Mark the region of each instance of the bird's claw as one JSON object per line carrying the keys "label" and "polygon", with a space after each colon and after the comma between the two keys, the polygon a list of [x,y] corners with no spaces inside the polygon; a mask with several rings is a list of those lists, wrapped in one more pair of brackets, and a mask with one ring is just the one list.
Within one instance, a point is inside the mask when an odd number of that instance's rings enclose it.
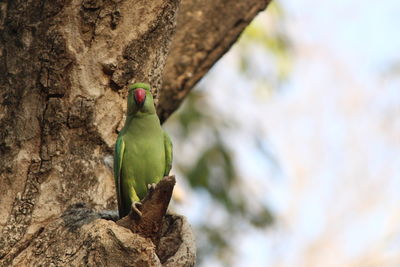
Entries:
{"label": "bird's claw", "polygon": [[155,191],[156,185],[155,183],[151,183],[153,184],[148,184],[147,188],[148,186],[148,194],[150,195]]}
{"label": "bird's claw", "polygon": [[139,220],[142,216],[142,212],[140,210],[142,206],[142,203],[140,202],[133,202],[131,206],[131,215],[135,218],[139,218]]}

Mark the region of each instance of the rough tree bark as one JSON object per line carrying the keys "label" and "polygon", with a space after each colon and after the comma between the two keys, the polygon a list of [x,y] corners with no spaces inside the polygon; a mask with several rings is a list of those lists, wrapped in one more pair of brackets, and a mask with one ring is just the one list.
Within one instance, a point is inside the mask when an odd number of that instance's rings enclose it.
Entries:
{"label": "rough tree bark", "polygon": [[116,210],[115,191],[110,167],[117,130],[123,122],[125,107],[126,85],[133,82],[150,82],[158,101],[158,111],[163,121],[176,109],[192,87],[226,51],[253,17],[268,4],[268,0],[220,0],[216,1],[172,0],[133,1],[125,0],[10,0],[0,2],[0,248],[0,266],[192,266],[195,259],[193,235],[185,219],[176,215],[166,215],[161,245],[156,248],[151,240],[135,234],[111,220],[113,213],[109,210]]}

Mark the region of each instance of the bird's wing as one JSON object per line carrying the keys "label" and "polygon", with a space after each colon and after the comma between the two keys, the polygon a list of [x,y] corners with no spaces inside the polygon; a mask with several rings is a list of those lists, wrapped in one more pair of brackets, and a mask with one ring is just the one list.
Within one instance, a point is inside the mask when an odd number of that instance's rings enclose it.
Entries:
{"label": "bird's wing", "polygon": [[118,208],[121,215],[122,208],[121,189],[121,173],[123,157],[125,148],[125,144],[122,136],[118,136],[115,146],[114,157],[114,173],[115,183],[117,194]]}
{"label": "bird's wing", "polygon": [[166,161],[166,167],[165,171],[164,176],[168,176],[172,166],[173,150],[172,143],[170,138],[168,134],[164,131],[163,130],[164,136],[164,142]]}

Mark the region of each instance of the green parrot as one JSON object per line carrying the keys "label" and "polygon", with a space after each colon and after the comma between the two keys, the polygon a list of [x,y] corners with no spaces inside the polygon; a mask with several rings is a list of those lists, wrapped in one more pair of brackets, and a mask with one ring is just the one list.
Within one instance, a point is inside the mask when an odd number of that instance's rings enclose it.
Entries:
{"label": "green parrot", "polygon": [[141,216],[141,212],[136,208],[141,205],[140,201],[144,198],[148,190],[161,180],[165,176],[169,174],[172,164],[172,144],[168,135],[161,127],[159,119],[157,115],[149,85],[145,83],[135,83],[129,87],[127,106],[127,115],[124,127],[119,134],[115,145],[114,158],[114,173],[117,195],[119,213],[120,219],[129,213],[131,209]]}

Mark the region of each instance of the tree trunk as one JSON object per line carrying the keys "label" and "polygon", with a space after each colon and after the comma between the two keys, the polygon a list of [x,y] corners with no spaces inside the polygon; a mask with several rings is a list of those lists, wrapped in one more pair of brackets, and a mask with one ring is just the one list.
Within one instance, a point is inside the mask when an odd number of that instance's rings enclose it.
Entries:
{"label": "tree trunk", "polygon": [[[163,121],[175,110],[192,87],[225,52],[256,13],[267,5],[266,0],[213,1],[169,0],[136,1],[120,0],[10,0],[0,2],[0,103],[0,266],[34,266],[38,265],[49,266],[192,266],[195,260],[193,235],[185,219],[181,216],[169,215],[165,218],[164,238],[156,249],[150,240],[137,235],[107,219],[114,216],[106,210],[116,210],[115,192],[112,171],[113,146],[126,109],[126,86],[133,82],[149,82],[158,100],[158,111]],[[167,56],[172,38],[175,38],[168,61]],[[181,9],[177,28],[175,23],[179,5]],[[221,10],[221,16],[215,16],[216,8]]]}

